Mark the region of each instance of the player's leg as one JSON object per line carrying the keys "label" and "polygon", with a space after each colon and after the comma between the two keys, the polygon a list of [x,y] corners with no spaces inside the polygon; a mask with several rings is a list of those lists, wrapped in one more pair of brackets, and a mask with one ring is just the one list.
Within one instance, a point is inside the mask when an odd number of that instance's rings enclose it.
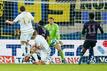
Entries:
{"label": "player's leg", "polygon": [[24,54],[24,55],[28,55],[30,52],[31,45],[29,44],[29,40],[26,38],[28,38],[28,34],[24,34],[26,35],[21,39],[21,48]]}
{"label": "player's leg", "polygon": [[39,60],[37,56],[37,53],[34,53],[32,54],[33,60],[32,64],[33,63],[34,64],[38,64]]}
{"label": "player's leg", "polygon": [[24,56],[25,56],[27,52],[26,48],[27,44],[27,40],[26,39],[27,37],[25,33],[21,33],[20,39],[21,43],[21,48]]}
{"label": "player's leg", "polygon": [[[28,42],[29,37],[28,39],[29,34],[27,33],[21,33],[20,39],[21,43],[21,47],[23,54],[21,55],[26,56],[30,53],[30,45],[28,45],[29,40]],[[28,49],[29,46],[29,51]],[[23,60],[22,61],[23,63]]]}
{"label": "player's leg", "polygon": [[27,53],[26,46],[26,41],[21,41],[21,48],[23,53],[22,54],[24,57]]}
{"label": "player's leg", "polygon": [[64,54],[61,48],[62,44],[62,42],[57,41],[59,40],[54,39],[52,41],[51,39],[50,47],[55,47],[58,51],[61,57],[63,63],[67,63],[66,62],[64,58]]}
{"label": "player's leg", "polygon": [[22,63],[24,63],[24,56],[28,55],[27,54],[26,42],[27,41],[21,41],[21,46],[23,59],[22,58]]}
{"label": "player's leg", "polygon": [[89,58],[88,56],[87,64],[90,64],[91,57],[94,56],[93,49],[91,46],[89,49]]}
{"label": "player's leg", "polygon": [[38,55],[39,51],[35,46],[30,49],[30,54],[28,54],[32,57],[32,61],[34,62],[31,63],[36,64],[41,60],[39,58],[38,60]]}
{"label": "player's leg", "polygon": [[25,55],[23,61],[25,62],[29,62],[30,57],[32,59],[32,63],[35,64],[36,64],[40,61],[39,60],[37,56],[37,52],[36,52],[38,49],[34,47],[33,46],[30,50],[30,54],[26,56]]}
{"label": "player's leg", "polygon": [[81,64],[82,60],[83,60],[83,56],[85,53],[87,49],[88,48],[83,47],[82,51],[80,55],[80,59],[78,64]]}
{"label": "player's leg", "polygon": [[78,64],[81,64],[83,57],[83,56],[87,50],[89,46],[89,42],[87,41],[85,41],[83,45],[82,50],[80,54],[80,59]]}
{"label": "player's leg", "polygon": [[27,55],[30,54],[30,50],[31,46],[29,43],[29,41],[28,39],[26,45]]}
{"label": "player's leg", "polygon": [[90,64],[91,57],[94,56],[94,52],[93,47],[95,47],[96,43],[96,41],[91,41],[90,44],[91,45],[89,49],[89,55],[88,59],[87,64]]}
{"label": "player's leg", "polygon": [[41,51],[40,54],[41,60],[43,65],[44,64],[50,64],[51,60],[50,57],[50,53],[48,52]]}
{"label": "player's leg", "polygon": [[61,48],[61,44],[58,42],[56,42],[55,47],[58,51],[61,57],[62,61],[62,63],[66,63],[64,56],[64,54]]}
{"label": "player's leg", "polygon": [[27,50],[27,54],[30,54],[30,50],[31,46],[29,43],[30,39],[31,40],[33,33],[34,32],[30,32],[26,34],[27,42],[27,46],[26,44]]}
{"label": "player's leg", "polygon": [[55,39],[53,39],[52,41],[51,39],[50,47],[54,47],[58,50],[59,54],[61,57],[62,63],[66,63],[64,56],[64,54],[61,48],[62,44],[62,42]]}

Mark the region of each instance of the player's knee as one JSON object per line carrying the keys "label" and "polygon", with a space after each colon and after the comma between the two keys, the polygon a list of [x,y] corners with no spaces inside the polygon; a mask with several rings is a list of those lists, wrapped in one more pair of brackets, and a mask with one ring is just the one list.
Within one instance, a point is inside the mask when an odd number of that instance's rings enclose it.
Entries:
{"label": "player's knee", "polygon": [[61,42],[60,40],[59,43],[62,47],[63,43],[62,40]]}
{"label": "player's knee", "polygon": [[59,48],[56,50],[60,51],[63,49]]}
{"label": "player's knee", "polygon": [[55,47],[57,50],[61,50],[61,44],[57,43],[55,46]]}
{"label": "player's knee", "polygon": [[55,47],[59,52],[61,49],[61,47],[59,46],[55,46]]}

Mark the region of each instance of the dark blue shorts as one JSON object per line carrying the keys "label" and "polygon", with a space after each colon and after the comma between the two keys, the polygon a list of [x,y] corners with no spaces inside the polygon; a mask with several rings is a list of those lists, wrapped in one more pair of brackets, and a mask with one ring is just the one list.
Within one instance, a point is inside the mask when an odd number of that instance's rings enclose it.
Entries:
{"label": "dark blue shorts", "polygon": [[87,49],[92,48],[96,46],[96,42],[98,41],[86,40],[85,41],[83,45],[83,47]]}

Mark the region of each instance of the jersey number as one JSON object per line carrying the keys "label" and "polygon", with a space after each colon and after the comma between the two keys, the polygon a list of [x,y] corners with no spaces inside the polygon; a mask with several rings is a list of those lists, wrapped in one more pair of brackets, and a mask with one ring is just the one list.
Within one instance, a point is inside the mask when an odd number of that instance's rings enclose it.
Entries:
{"label": "jersey number", "polygon": [[95,25],[89,25],[88,28],[88,34],[95,34],[96,30],[95,32]]}

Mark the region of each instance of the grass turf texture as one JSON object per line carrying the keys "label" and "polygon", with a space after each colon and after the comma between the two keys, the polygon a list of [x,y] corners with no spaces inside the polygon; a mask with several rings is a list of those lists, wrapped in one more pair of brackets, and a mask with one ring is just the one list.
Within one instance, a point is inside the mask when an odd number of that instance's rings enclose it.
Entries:
{"label": "grass turf texture", "polygon": [[89,64],[91,65],[83,64],[79,65],[73,64],[63,64],[57,65],[59,64],[55,65],[56,64],[50,65],[36,65],[22,64],[0,64],[0,71],[107,71],[107,64]]}

